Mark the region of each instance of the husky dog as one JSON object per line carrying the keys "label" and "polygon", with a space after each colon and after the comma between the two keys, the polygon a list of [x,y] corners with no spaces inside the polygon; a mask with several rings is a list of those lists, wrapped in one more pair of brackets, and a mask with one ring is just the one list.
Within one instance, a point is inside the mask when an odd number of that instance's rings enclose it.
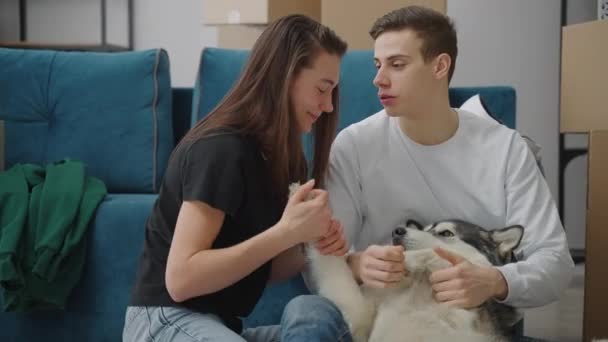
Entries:
{"label": "husky dog", "polygon": [[411,219],[405,224],[396,227],[393,233],[394,242],[404,246],[407,274],[396,288],[378,289],[358,285],[344,257],[324,256],[309,245],[307,249],[312,280],[319,294],[333,301],[341,311],[350,328],[353,339],[357,342],[436,341],[506,341],[507,333],[520,317],[514,308],[489,300],[479,307],[466,310],[435,302],[429,278],[431,272],[451,266],[448,261],[441,258],[433,251],[433,247],[439,247],[460,255],[473,264],[484,265],[500,265],[515,261],[513,250],[519,245],[523,234],[523,226],[513,226],[496,230],[486,230],[473,224],[458,220],[446,220],[423,227]]}

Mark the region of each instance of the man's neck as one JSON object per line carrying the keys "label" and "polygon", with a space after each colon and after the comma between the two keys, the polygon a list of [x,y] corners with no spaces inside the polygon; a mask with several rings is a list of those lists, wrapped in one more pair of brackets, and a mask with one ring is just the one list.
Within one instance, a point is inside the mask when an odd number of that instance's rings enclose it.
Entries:
{"label": "man's neck", "polygon": [[458,113],[450,107],[447,98],[446,100],[430,105],[416,113],[410,113],[399,117],[399,121],[400,129],[411,139],[417,143],[423,145],[438,145],[450,139],[456,132],[459,125]]}

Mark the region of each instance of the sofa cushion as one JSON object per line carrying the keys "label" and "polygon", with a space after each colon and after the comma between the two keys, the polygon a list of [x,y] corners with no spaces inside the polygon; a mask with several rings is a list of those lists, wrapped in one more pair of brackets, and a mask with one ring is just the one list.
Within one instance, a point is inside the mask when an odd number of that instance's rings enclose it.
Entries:
{"label": "sofa cushion", "polygon": [[157,190],[170,153],[174,145],[171,112],[171,92],[168,55],[161,49],[133,52],[111,53],[71,52],[7,49],[0,49],[0,120],[5,120],[5,149],[6,169],[17,162],[43,164],[66,158],[81,160],[87,164],[89,173],[105,182],[109,192],[129,192],[133,193],[152,192]]}
{"label": "sofa cushion", "polygon": [[[377,70],[373,63],[373,51],[367,50],[354,50],[346,53],[341,63],[340,86],[340,116],[338,130],[357,122],[382,109],[381,104],[377,97],[377,89],[372,82]],[[248,56],[248,51],[216,48],[206,48],[202,51],[193,98],[193,123],[202,118],[214,108],[236,81]],[[515,92],[512,87],[504,86],[493,86],[491,87],[453,87],[449,89],[450,102],[453,107],[458,107],[465,101],[472,96],[479,93],[484,99],[489,108],[503,123],[511,128],[515,128]]]}
{"label": "sofa cushion", "polygon": [[57,311],[26,313],[0,313],[0,341],[46,341],[50,335],[53,341],[121,341],[125,311],[135,277],[137,263],[143,247],[145,224],[157,196],[153,194],[121,194],[119,195],[108,195],[98,208],[94,222],[89,226],[87,252],[82,278],[69,297],[65,311]]}

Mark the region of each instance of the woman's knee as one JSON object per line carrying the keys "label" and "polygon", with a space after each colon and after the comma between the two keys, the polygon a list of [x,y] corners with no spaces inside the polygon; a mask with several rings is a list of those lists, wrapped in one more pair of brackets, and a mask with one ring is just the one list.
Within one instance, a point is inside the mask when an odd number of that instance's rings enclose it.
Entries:
{"label": "woman's knee", "polygon": [[301,295],[291,300],[286,306],[283,316],[283,320],[288,319],[304,319],[309,322],[312,321],[317,321],[338,320],[343,321],[342,315],[340,311],[333,302],[324,297],[316,295]]}

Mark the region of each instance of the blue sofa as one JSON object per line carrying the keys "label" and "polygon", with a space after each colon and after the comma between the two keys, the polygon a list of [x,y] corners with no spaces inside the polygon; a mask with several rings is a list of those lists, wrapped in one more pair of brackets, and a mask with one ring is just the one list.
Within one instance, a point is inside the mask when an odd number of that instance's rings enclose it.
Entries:
{"label": "blue sofa", "polygon": [[[90,174],[104,181],[109,193],[98,209],[89,229],[87,254],[81,281],[73,291],[64,310],[41,312],[0,312],[0,342],[42,341],[120,341],[124,314],[142,245],[145,223],[154,201],[171,150],[191,125],[206,114],[223,96],[237,77],[247,56],[247,51],[207,48],[202,51],[196,83],[193,88],[171,88],[168,56],[162,49],[119,53],[65,52],[0,49],[0,120],[5,120],[5,168],[24,162],[42,164],[64,158],[83,160]],[[375,70],[370,51],[353,51],[346,55],[342,64],[341,80],[340,129],[381,109],[372,81]],[[270,285],[251,315],[244,319],[245,326],[276,324],[286,302],[295,295],[308,292],[299,276],[284,283]],[[455,108],[472,95],[481,94],[490,110],[509,126],[515,126],[515,91],[510,87],[450,88],[450,100]]]}

